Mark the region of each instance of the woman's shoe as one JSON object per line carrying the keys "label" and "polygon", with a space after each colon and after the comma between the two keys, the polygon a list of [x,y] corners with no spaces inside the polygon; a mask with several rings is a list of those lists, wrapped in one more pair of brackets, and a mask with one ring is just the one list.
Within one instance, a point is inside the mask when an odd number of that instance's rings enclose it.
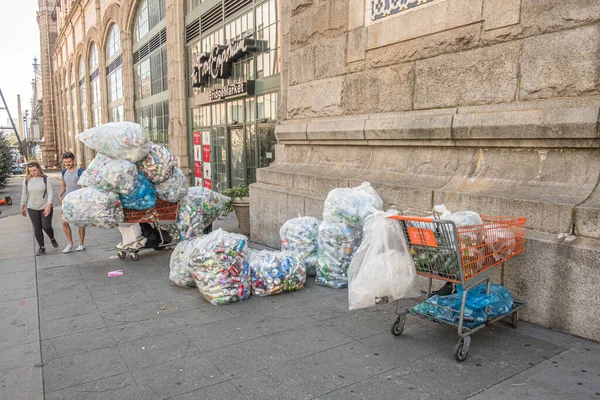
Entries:
{"label": "woman's shoe", "polygon": [[38,256],[42,255],[46,253],[45,248],[41,247],[36,253],[36,256]]}
{"label": "woman's shoe", "polygon": [[57,239],[52,239],[50,240],[52,245],[54,248],[58,248],[58,244],[56,240]]}

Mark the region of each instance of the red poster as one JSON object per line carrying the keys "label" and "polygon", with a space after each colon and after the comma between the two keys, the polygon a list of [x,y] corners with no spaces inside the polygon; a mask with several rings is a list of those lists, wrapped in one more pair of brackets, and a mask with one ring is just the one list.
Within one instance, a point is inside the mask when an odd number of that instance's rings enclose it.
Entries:
{"label": "red poster", "polygon": [[210,145],[204,145],[202,146],[203,162],[210,162]]}
{"label": "red poster", "polygon": [[193,144],[196,145],[200,145],[201,143],[201,137],[200,132],[194,132],[193,137]]}
{"label": "red poster", "polygon": [[204,179],[204,187],[210,189],[212,189],[212,181],[208,179]]}
{"label": "red poster", "polygon": [[200,161],[195,161],[194,164],[194,171],[195,177],[202,178],[202,166]]}

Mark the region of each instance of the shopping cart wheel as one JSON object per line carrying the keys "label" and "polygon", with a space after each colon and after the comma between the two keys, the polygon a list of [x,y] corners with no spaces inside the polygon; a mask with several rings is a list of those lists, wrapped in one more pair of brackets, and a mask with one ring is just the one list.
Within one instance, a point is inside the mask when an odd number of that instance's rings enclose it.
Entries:
{"label": "shopping cart wheel", "polygon": [[461,338],[458,342],[454,347],[454,355],[455,359],[459,362],[466,360],[469,351],[470,345],[470,338],[471,337],[467,336],[465,338]]}
{"label": "shopping cart wheel", "polygon": [[519,319],[518,312],[519,311],[515,311],[511,316],[511,323],[512,327],[516,329],[518,324]]}
{"label": "shopping cart wheel", "polygon": [[122,251],[118,251],[117,254],[119,259],[125,259],[127,254],[125,253],[127,252]]}
{"label": "shopping cart wheel", "polygon": [[398,317],[391,327],[391,333],[395,336],[400,336],[403,332],[406,320],[406,315],[399,315]]}
{"label": "shopping cart wheel", "polygon": [[139,256],[140,257],[138,253],[136,252],[132,252],[130,255],[130,259],[131,261],[135,261],[139,260]]}

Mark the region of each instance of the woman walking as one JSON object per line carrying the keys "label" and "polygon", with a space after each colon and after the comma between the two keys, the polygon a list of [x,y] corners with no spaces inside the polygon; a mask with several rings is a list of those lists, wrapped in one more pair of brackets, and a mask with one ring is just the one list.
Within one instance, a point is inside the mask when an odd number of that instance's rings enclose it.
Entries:
{"label": "woman walking", "polygon": [[32,222],[34,230],[34,234],[39,247],[36,255],[40,255],[45,254],[44,238],[43,231],[47,234],[53,247],[57,248],[58,244],[54,236],[52,225],[53,209],[52,205],[53,195],[53,186],[43,171],[39,163],[35,162],[30,162],[27,166],[26,173],[26,177],[23,184],[20,208],[21,214],[25,217],[28,213]]}

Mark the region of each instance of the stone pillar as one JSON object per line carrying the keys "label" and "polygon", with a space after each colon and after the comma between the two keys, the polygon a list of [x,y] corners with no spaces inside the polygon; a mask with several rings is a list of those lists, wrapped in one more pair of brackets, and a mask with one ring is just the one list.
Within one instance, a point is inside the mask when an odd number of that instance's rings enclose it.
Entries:
{"label": "stone pillar", "polygon": [[168,74],[169,96],[169,141],[170,147],[178,159],[178,163],[183,172],[188,176],[189,172],[188,138],[187,129],[187,114],[186,91],[187,81],[185,71],[185,50],[184,27],[185,23],[184,18],[184,0],[167,0],[166,9],[167,43]]}
{"label": "stone pillar", "polygon": [[123,28],[121,31],[121,37],[123,68],[122,66],[123,76],[124,113],[124,119],[127,121],[136,121],[135,114],[134,80],[133,73],[133,43],[132,32],[129,28],[124,18],[123,17],[121,24]]}

